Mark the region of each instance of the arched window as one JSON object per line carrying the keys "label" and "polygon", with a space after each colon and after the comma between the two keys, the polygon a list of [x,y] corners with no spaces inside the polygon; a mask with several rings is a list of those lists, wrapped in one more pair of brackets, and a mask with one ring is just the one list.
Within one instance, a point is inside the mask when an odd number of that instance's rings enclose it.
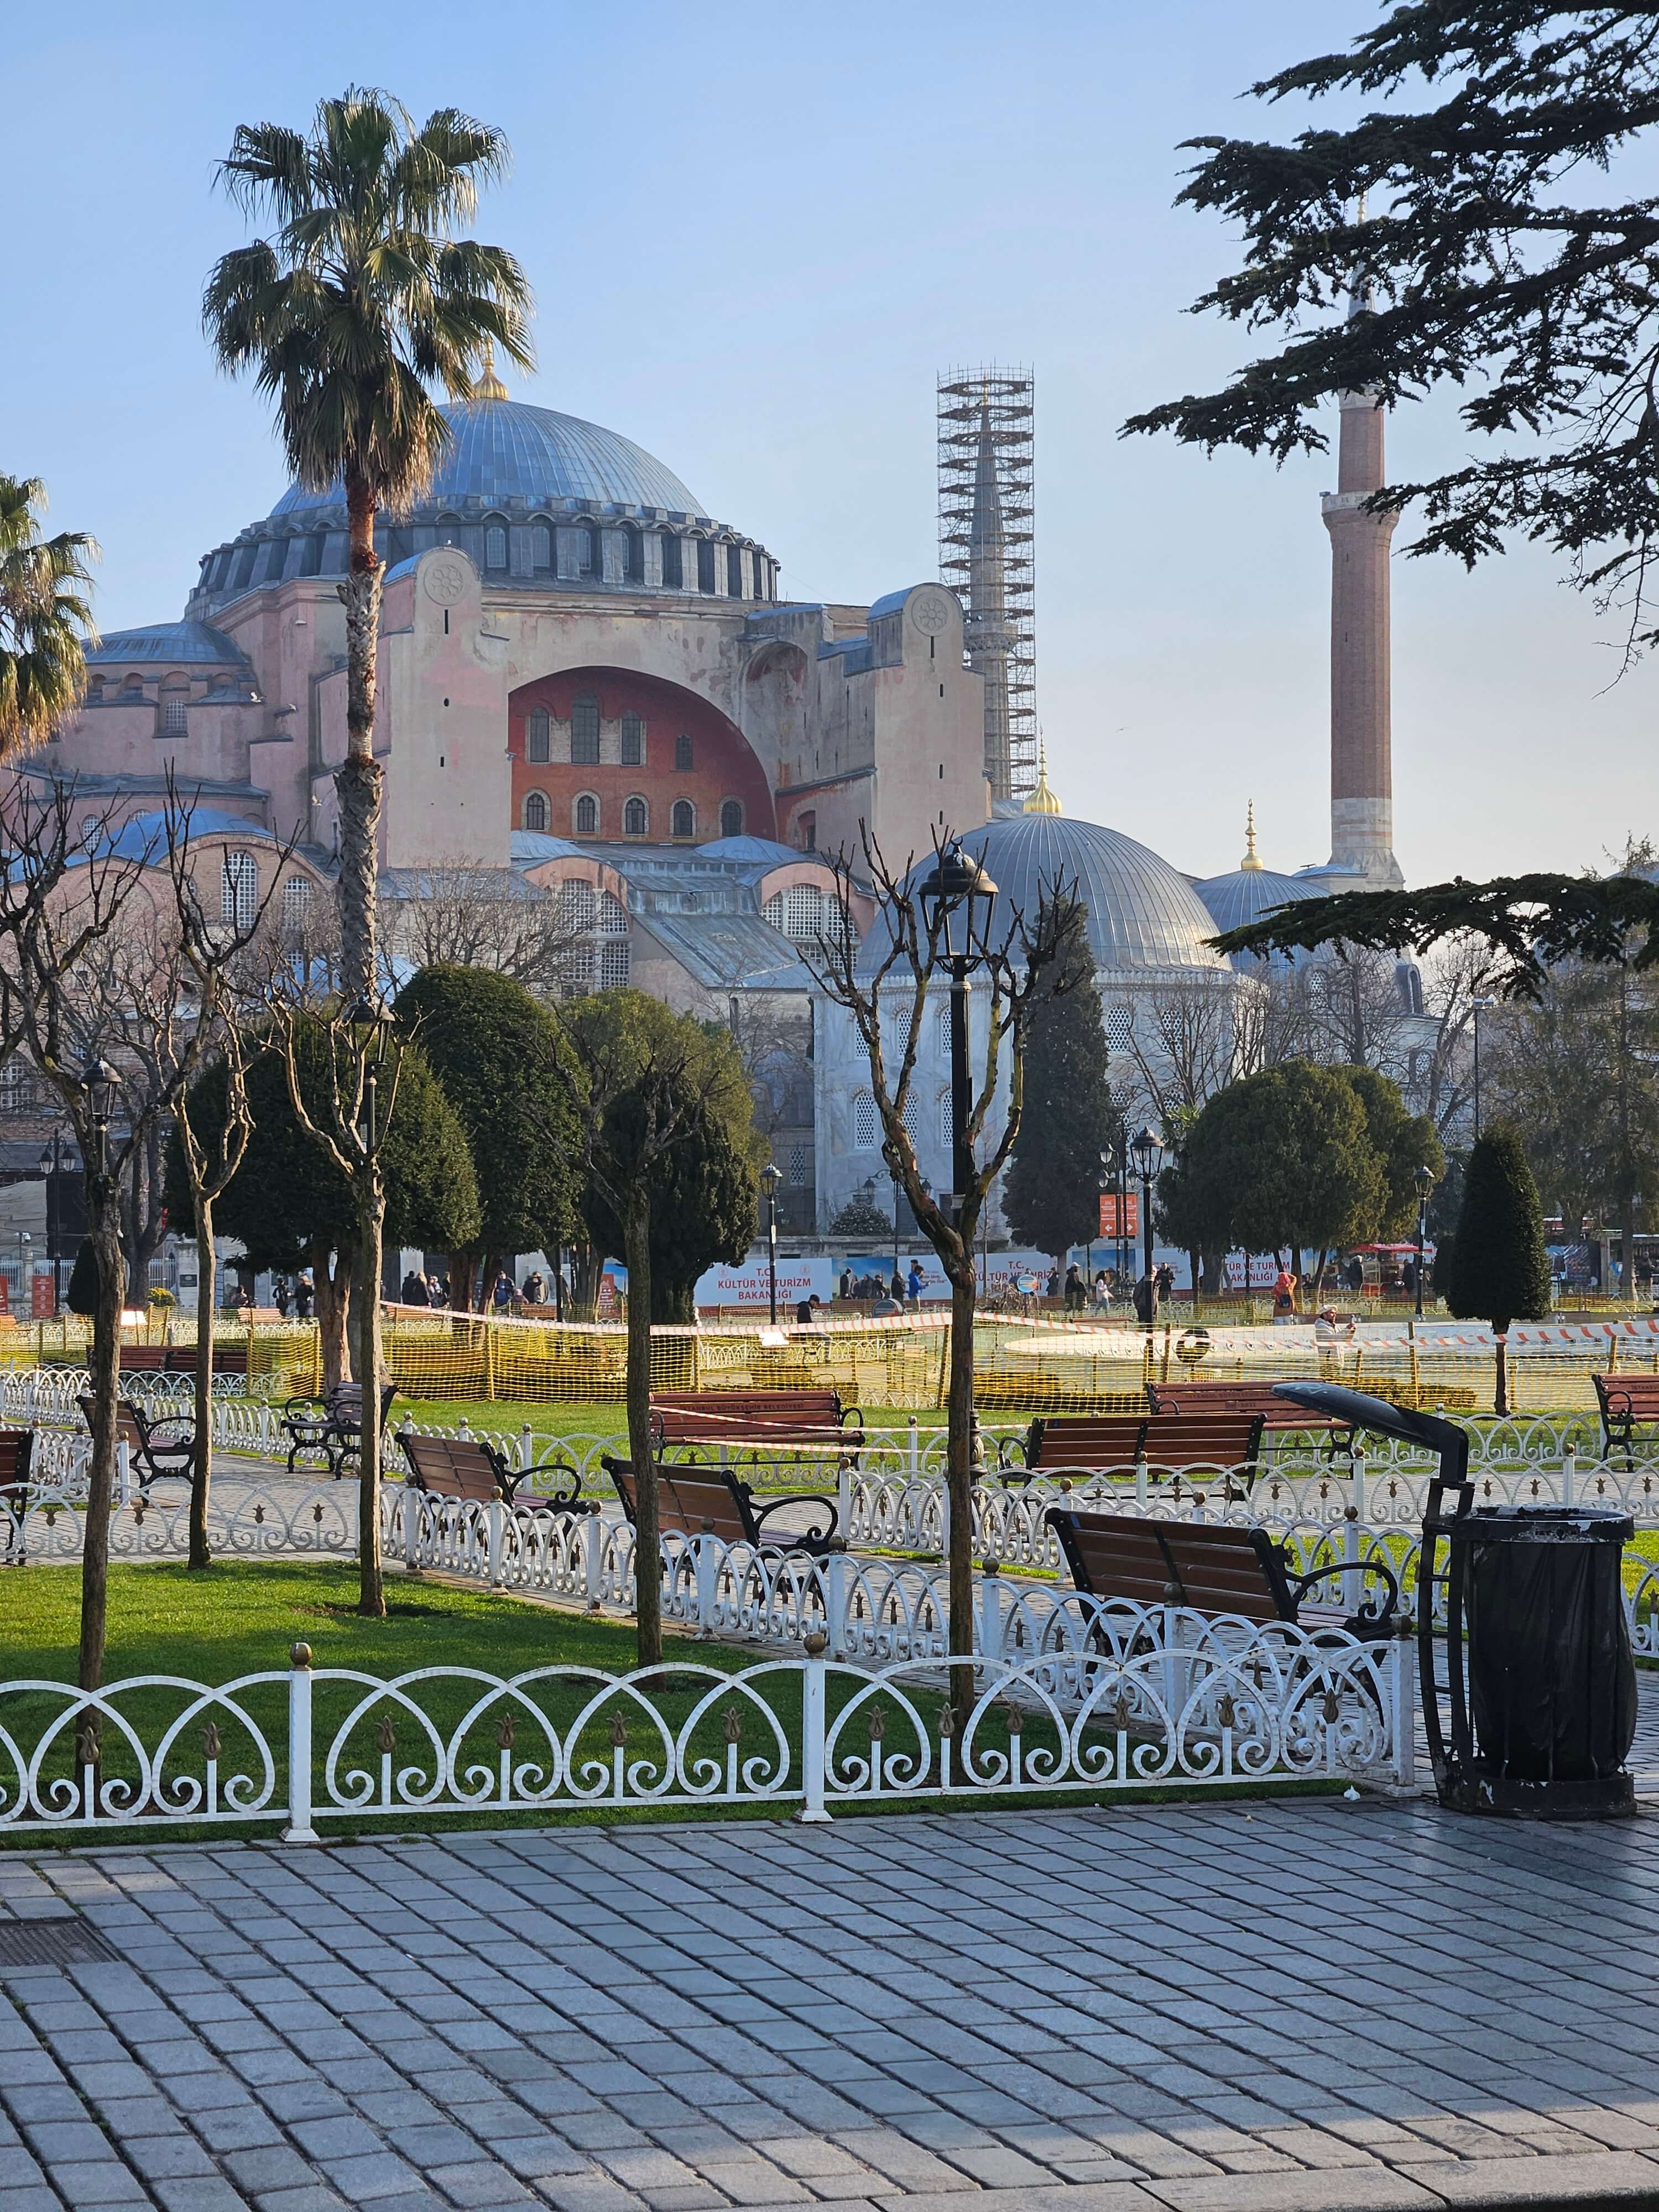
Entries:
{"label": "arched window", "polygon": [[642,796],[633,795],[625,801],[623,815],[623,834],[631,837],[644,837],[648,834],[649,817],[647,802]]}
{"label": "arched window", "polygon": [[732,545],[726,548],[727,594],[732,598],[743,599],[742,552],[738,547]]}
{"label": "arched window", "polygon": [[546,796],[539,792],[532,792],[526,798],[523,812],[524,827],[527,831],[545,833],[549,826],[549,806]]}
{"label": "arched window", "polygon": [[665,532],[662,541],[662,580],[665,587],[678,590],[684,589],[684,569],[682,542],[678,536],[672,532]]}
{"label": "arched window", "polygon": [[128,700],[143,698],[144,688],[143,678],[141,673],[133,671],[125,676],[123,684],[123,694]]}
{"label": "arched window", "polygon": [[284,933],[291,938],[301,937],[305,933],[309,916],[312,884],[308,879],[299,876],[290,876],[283,883],[282,892],[281,919]]}
{"label": "arched window", "polygon": [[501,524],[489,524],[485,529],[485,568],[493,571],[505,570],[507,566],[507,537],[506,529]]}
{"label": "arched window", "polygon": [[672,817],[672,836],[678,840],[690,839],[696,835],[696,818],[695,809],[691,802],[686,799],[679,799],[673,805]]}
{"label": "arched window", "polygon": [[559,901],[559,927],[568,934],[585,933],[593,929],[598,909],[598,897],[594,885],[582,878],[568,879],[561,885]]}
{"label": "arched window", "polygon": [[852,1115],[853,1146],[856,1151],[873,1150],[878,1140],[878,1117],[873,1096],[868,1091],[860,1091],[854,1097]]}
{"label": "arched window", "polygon": [[578,836],[593,836],[598,834],[599,824],[599,802],[593,794],[580,794],[575,800],[573,817],[574,833]]}
{"label": "arched window", "polygon": [[742,836],[744,828],[744,810],[741,803],[734,799],[728,799],[721,804],[720,817],[721,837],[735,838]]}
{"label": "arched window", "polygon": [[596,927],[600,933],[611,935],[626,935],[629,927],[628,909],[610,890],[602,890],[599,892]]}
{"label": "arched window", "polygon": [[935,1016],[935,1041],[937,1052],[941,1059],[948,1060],[951,1049],[951,1012],[948,996],[938,1006]]}
{"label": "arched window", "polygon": [[675,771],[680,773],[691,772],[694,764],[693,741],[690,733],[681,732],[677,736],[675,743]]}
{"label": "arched window", "polygon": [[1132,1007],[1126,1006],[1115,1006],[1108,1010],[1106,1020],[1107,1040],[1109,1051],[1127,1051],[1132,1043],[1133,1030],[1133,1016]]}
{"label": "arched window", "polygon": [[715,589],[715,548],[712,541],[703,538],[696,542],[697,573],[697,588],[702,594],[714,595]]}
{"label": "arched window", "polygon": [[222,871],[222,920],[242,930],[252,926],[258,902],[258,871],[254,856],[250,851],[231,848],[224,853]]}
{"label": "arched window", "polygon": [[549,763],[550,751],[550,716],[546,708],[532,708],[527,719],[526,759],[530,763],[543,764]]}
{"label": "arched window", "polygon": [[643,718],[636,712],[625,711],[621,718],[620,757],[622,765],[643,765],[645,727]]}
{"label": "arched window", "polygon": [[947,1086],[939,1091],[938,1100],[939,1143],[948,1152],[953,1147],[954,1137],[951,1091]]}
{"label": "arched window", "polygon": [[791,1147],[788,1156],[787,1179],[792,1187],[805,1188],[811,1186],[814,1180],[814,1164],[811,1147],[804,1144]]}
{"label": "arched window", "polygon": [[89,678],[82,704],[102,703],[103,679],[95,675]]}
{"label": "arched window", "polygon": [[593,695],[578,695],[573,702],[571,727],[571,758],[574,764],[598,764],[599,758],[600,712],[599,699]]}
{"label": "arched window", "polygon": [[167,735],[185,735],[187,731],[187,708],[189,695],[187,689],[165,693],[161,703],[161,733]]}
{"label": "arched window", "polygon": [[552,533],[549,525],[538,523],[532,526],[530,544],[532,568],[538,573],[548,572],[552,568]]}
{"label": "arched window", "polygon": [[630,525],[626,526],[624,533],[625,562],[625,580],[631,583],[640,583],[644,581],[643,538],[638,528]]}

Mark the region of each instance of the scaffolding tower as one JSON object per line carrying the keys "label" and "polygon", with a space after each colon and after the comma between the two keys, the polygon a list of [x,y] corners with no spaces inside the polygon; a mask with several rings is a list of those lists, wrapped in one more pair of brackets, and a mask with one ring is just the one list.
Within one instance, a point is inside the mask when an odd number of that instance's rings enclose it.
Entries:
{"label": "scaffolding tower", "polygon": [[1035,787],[1037,761],[1034,604],[1033,379],[1030,369],[994,366],[948,370],[937,381],[939,531],[941,576],[956,589],[966,610],[965,645],[968,662],[985,680],[985,769],[994,799],[1020,799]]}

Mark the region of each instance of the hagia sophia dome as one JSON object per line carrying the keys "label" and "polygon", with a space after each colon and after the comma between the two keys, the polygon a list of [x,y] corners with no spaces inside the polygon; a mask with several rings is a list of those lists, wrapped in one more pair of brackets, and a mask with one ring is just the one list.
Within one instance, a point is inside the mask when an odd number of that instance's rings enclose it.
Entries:
{"label": "hagia sophia dome", "polygon": [[[441,406],[450,435],[428,491],[404,513],[376,520],[376,546],[389,570],[437,542],[459,545],[491,583],[542,589],[561,586],[629,591],[717,588],[696,574],[677,578],[647,562],[638,525],[680,525],[696,538],[692,560],[730,559],[733,550],[749,550],[750,576],[775,566],[756,540],[710,517],[680,477],[632,439],[571,415],[509,399],[492,374],[474,398]],[[295,576],[344,575],[347,565],[344,487],[337,482],[321,493],[293,483],[264,516],[204,556],[186,614],[200,620],[251,588]],[[609,549],[599,541],[601,521],[614,541]]]}
{"label": "hagia sophia dome", "polygon": [[[1253,803],[1247,813],[1246,852],[1237,869],[1194,883],[1193,888],[1211,918],[1212,933],[1218,933],[1255,922],[1285,905],[1322,896],[1326,887],[1317,880],[1285,875],[1265,867],[1257,854]],[[1234,966],[1251,972],[1261,964],[1254,955],[1234,955]]]}

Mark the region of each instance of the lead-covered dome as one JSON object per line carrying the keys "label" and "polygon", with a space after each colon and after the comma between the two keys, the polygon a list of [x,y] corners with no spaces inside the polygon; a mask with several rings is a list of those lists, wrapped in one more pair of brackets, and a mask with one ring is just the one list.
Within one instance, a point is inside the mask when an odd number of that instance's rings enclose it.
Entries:
{"label": "lead-covered dome", "polygon": [[[1194,887],[1211,918],[1216,934],[1256,922],[1285,905],[1323,896],[1322,886],[1304,879],[1289,877],[1265,868],[1257,854],[1253,803],[1247,814],[1246,852],[1238,869],[1197,882]],[[1255,969],[1261,963],[1254,955],[1243,953],[1234,956],[1233,965],[1246,971]]]}
{"label": "lead-covered dome", "polygon": [[[549,409],[510,401],[484,400],[445,404],[439,409],[449,428],[449,442],[429,489],[412,514],[455,507],[471,500],[535,506],[575,498],[634,507],[647,506],[688,517],[703,512],[693,495],[671,470],[631,440],[602,427]],[[302,518],[310,512],[344,507],[344,490],[339,483],[319,494],[295,483],[289,489],[270,511],[271,518]]]}

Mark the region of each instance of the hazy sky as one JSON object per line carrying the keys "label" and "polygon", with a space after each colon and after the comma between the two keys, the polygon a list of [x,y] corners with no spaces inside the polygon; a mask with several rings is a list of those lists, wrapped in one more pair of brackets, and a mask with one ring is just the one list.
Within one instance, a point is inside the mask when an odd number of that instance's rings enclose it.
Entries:
{"label": "hazy sky", "polygon": [[[1327,543],[1317,508],[1333,461],[1288,467],[1115,435],[1132,410],[1221,380],[1247,342],[1185,306],[1231,258],[1220,227],[1171,207],[1191,134],[1291,127],[1236,96],[1254,76],[1334,44],[1376,14],[1356,0],[839,0],[835,7],[496,0],[489,6],[88,3],[68,16],[21,10],[9,21],[0,193],[32,213],[0,268],[0,469],[47,479],[58,526],[91,528],[104,544],[98,611],[106,628],[176,617],[202,552],[268,509],[285,482],[263,403],[212,368],[197,319],[204,271],[246,229],[212,179],[239,120],[306,121],[316,99],[353,81],[386,84],[417,112],[453,102],[506,129],[517,167],[482,208],[477,234],[514,248],[537,288],[539,371],[513,394],[605,423],[661,456],[714,515],[761,538],[780,557],[791,597],[864,599],[935,573],[933,382],[939,367],[996,358],[1032,363],[1037,378],[1037,689],[1054,780],[1069,811],[1121,828],[1200,875],[1235,866],[1252,796],[1268,864],[1288,868],[1328,856]],[[1613,623],[1563,586],[1546,556],[1520,549],[1469,579],[1449,563],[1395,560],[1395,739],[1397,848],[1409,879],[1589,863],[1656,822],[1653,734],[1659,662],[1613,684]],[[1410,409],[1390,428],[1397,467],[1418,474],[1462,449],[1449,408]]]}

